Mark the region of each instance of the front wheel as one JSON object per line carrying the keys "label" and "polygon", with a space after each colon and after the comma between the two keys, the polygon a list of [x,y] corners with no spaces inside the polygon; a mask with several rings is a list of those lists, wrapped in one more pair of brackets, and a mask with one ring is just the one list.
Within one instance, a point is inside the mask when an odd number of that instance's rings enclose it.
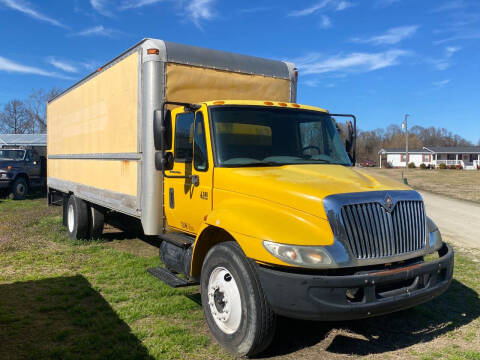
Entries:
{"label": "front wheel", "polygon": [[11,193],[9,197],[16,200],[24,200],[28,192],[28,184],[24,177],[19,177],[12,183]]}
{"label": "front wheel", "polygon": [[212,334],[219,343],[233,353],[239,356],[250,356],[258,354],[267,348],[271,342],[275,331],[276,320],[275,315],[268,304],[253,266],[245,256],[238,244],[233,241],[228,241],[214,246],[207,254],[202,267],[201,280],[201,289],[202,305],[207,323]]}

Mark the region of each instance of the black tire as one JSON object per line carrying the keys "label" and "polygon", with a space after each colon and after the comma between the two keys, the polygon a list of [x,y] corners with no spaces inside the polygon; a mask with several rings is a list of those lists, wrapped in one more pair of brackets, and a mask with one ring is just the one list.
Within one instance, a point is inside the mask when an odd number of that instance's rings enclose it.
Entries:
{"label": "black tire", "polygon": [[69,236],[72,240],[76,239],[81,240],[88,238],[89,226],[89,222],[88,207],[86,202],[72,195],[68,200],[66,214],[67,218],[66,221],[67,227],[67,231]]}
{"label": "black tire", "polygon": [[[251,356],[261,353],[269,346],[274,336],[276,324],[276,317],[269,305],[262,289],[253,264],[248,260],[237,243],[233,241],[228,241],[216,245],[210,249],[206,256],[202,267],[201,278],[201,291],[202,305],[207,324],[213,336],[219,343],[237,356]],[[214,282],[209,283],[216,274],[222,275],[219,269],[227,272],[224,278],[226,284],[233,279],[240,296],[241,304],[235,307],[241,306],[240,319],[238,327],[233,326],[225,331],[221,328],[222,324],[222,316],[231,317],[234,313],[233,308],[227,308],[227,303],[232,302],[224,294],[228,289],[222,290],[216,286],[211,287]]]}
{"label": "black tire", "polygon": [[102,237],[104,226],[104,212],[98,207],[96,205],[90,204],[89,207],[90,214],[89,221],[89,236],[93,239],[98,239]]}
{"label": "black tire", "polygon": [[21,177],[17,178],[17,180],[16,178],[11,187],[11,192],[8,196],[12,199],[19,200],[24,200],[26,196],[28,193],[28,184],[25,178]]}

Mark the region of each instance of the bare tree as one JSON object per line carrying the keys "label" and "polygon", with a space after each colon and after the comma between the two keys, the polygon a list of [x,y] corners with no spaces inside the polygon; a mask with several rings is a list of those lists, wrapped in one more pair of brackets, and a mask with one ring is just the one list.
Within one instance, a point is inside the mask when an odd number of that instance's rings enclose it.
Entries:
{"label": "bare tree", "polygon": [[0,114],[0,132],[6,133],[10,133],[19,134],[32,132],[31,129],[30,118],[24,102],[17,99],[10,100],[5,106],[3,110]]}
{"label": "bare tree", "polygon": [[26,108],[31,124],[33,128],[32,132],[36,132],[45,133],[47,125],[46,120],[46,105],[49,100],[61,93],[61,90],[57,88],[53,88],[47,92],[44,89],[32,90],[30,95],[26,103]]}

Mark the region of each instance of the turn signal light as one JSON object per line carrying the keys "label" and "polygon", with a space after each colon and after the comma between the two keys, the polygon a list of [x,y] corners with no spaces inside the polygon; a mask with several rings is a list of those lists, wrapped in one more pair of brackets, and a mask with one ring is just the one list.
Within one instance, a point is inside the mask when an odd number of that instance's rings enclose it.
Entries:
{"label": "turn signal light", "polygon": [[159,49],[153,48],[149,48],[151,49],[147,49],[147,54],[150,55],[159,55]]}
{"label": "turn signal light", "polygon": [[13,168],[10,164],[7,168],[8,171],[12,170],[12,168]]}

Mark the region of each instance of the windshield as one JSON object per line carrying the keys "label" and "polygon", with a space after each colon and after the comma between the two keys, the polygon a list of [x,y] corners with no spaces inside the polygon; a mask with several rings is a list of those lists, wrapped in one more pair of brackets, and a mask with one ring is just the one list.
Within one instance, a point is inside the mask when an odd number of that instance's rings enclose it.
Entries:
{"label": "windshield", "polygon": [[211,109],[211,117],[214,129],[216,154],[218,165],[226,167],[255,166],[274,166],[290,164],[331,164],[352,165],[332,119],[327,113],[306,110],[247,106],[219,106]]}
{"label": "windshield", "polygon": [[8,159],[9,160],[21,160],[25,157],[24,156],[25,151],[23,150],[22,150],[0,149],[0,160]]}

